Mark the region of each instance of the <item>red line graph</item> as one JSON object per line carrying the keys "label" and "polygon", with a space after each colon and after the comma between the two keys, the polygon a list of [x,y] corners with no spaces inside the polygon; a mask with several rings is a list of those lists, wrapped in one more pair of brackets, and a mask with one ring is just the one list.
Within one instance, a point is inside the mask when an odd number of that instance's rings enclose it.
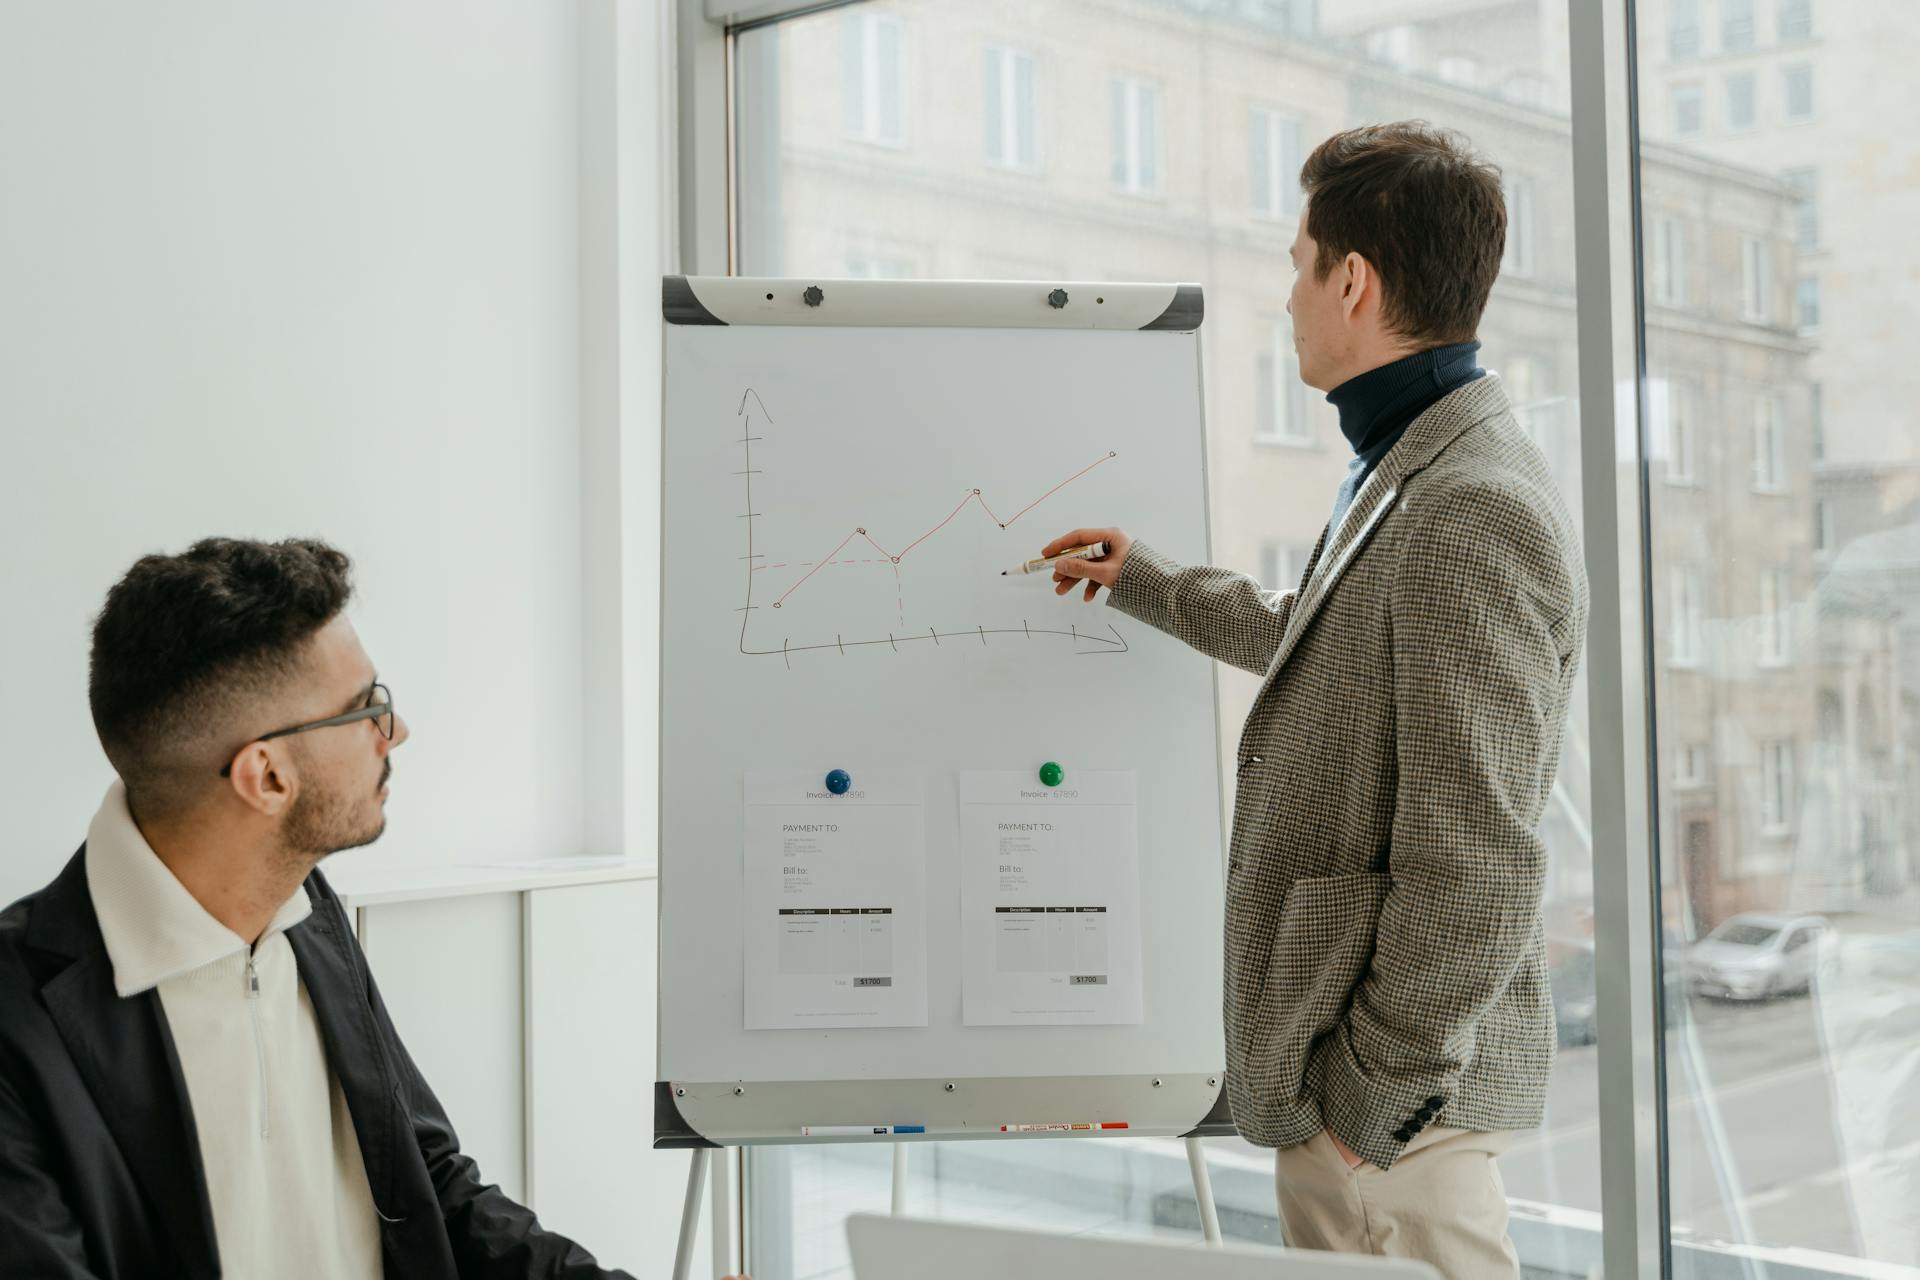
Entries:
{"label": "red line graph", "polygon": [[[891,553],[870,535],[866,527],[857,527],[829,552],[814,562],[799,562],[813,567],[790,587],[771,606],[777,609],[822,568],[835,564],[866,563],[890,563],[897,567],[911,552],[948,526],[971,504],[975,504],[1002,529],[1009,528],[1022,517],[1068,486],[1117,456],[1116,452],[1111,451],[1049,489],[1005,520],[1000,519],[987,504],[980,488],[970,489],[962,500],[947,516],[910,543],[898,554]],[[857,537],[863,538],[883,555],[888,557],[888,561],[835,560],[840,552]],[[771,565],[764,568],[786,567],[782,565]]]}

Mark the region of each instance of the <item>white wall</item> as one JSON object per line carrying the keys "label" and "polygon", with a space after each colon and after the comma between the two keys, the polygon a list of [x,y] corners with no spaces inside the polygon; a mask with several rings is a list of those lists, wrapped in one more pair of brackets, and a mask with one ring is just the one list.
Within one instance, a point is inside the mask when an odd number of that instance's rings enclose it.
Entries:
{"label": "white wall", "polygon": [[[199,535],[324,536],[355,556],[360,588],[351,615],[415,733],[396,759],[388,836],[375,848],[342,857],[435,862],[576,853],[587,843],[583,653],[583,563],[580,16],[574,4],[542,0],[301,3],[0,0],[0,813],[7,815],[0,904],[46,882],[76,847],[110,774],[92,731],[85,699],[88,626],[107,588],[140,553],[180,549]],[[601,725],[591,737],[651,731]]]}

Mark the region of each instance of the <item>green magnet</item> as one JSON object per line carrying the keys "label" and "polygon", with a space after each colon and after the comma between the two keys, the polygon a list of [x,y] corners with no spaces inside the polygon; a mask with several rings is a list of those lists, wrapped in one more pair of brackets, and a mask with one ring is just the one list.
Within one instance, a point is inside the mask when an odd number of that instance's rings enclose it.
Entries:
{"label": "green magnet", "polygon": [[1058,787],[1064,778],[1064,772],[1061,766],[1055,762],[1048,762],[1039,769],[1039,779],[1047,787]]}

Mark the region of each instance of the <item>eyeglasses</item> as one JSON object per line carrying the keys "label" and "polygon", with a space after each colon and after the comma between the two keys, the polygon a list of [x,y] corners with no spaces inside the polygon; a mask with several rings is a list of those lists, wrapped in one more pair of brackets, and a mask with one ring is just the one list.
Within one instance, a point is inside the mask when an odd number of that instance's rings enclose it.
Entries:
{"label": "eyeglasses", "polygon": [[[361,708],[333,717],[280,729],[259,736],[249,741],[260,742],[329,727],[348,724],[371,719],[386,739],[391,740],[396,730],[392,699],[389,688],[376,682],[372,687],[369,702]],[[220,777],[230,777],[231,767],[230,763],[221,769]]]}

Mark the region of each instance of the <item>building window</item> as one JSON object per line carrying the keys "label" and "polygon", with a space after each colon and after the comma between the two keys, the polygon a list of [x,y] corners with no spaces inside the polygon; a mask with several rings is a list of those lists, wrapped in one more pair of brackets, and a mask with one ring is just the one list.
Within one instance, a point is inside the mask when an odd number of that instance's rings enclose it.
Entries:
{"label": "building window", "polygon": [[1799,277],[1796,286],[1796,326],[1801,334],[1812,334],[1818,331],[1821,321],[1821,298],[1820,277],[1813,275]]}
{"label": "building window", "polygon": [[1701,32],[1698,0],[1673,0],[1668,13],[1668,45],[1670,59],[1678,61],[1699,57],[1701,50]]}
{"label": "building window", "polygon": [[1660,215],[1654,221],[1654,248],[1652,268],[1654,300],[1661,305],[1680,306],[1685,303],[1686,264],[1684,226],[1680,218],[1672,215]]}
{"label": "building window", "polygon": [[1833,503],[1828,499],[1816,499],[1813,508],[1813,530],[1812,549],[1817,556],[1830,555],[1835,548],[1835,537]]}
{"label": "building window", "polygon": [[1812,462],[1821,463],[1826,460],[1825,437],[1823,411],[1823,388],[1821,382],[1816,381],[1809,383],[1809,412]]}
{"label": "building window", "polygon": [[1268,108],[1254,106],[1249,113],[1249,170],[1251,213],[1256,219],[1287,220],[1297,218],[1302,203],[1298,176],[1302,163],[1300,122]]}
{"label": "building window", "polygon": [[984,74],[984,107],[985,155],[992,165],[1030,172],[1038,168],[1035,92],[1035,60],[1030,53],[1004,48],[989,48],[985,51]]}
{"label": "building window", "polygon": [[1722,49],[1726,52],[1737,52],[1752,49],[1755,44],[1755,9],[1754,0],[1722,0]]}
{"label": "building window", "polygon": [[1742,308],[1743,319],[1757,323],[1769,323],[1772,319],[1772,260],[1765,240],[1754,236],[1742,236],[1743,285]]}
{"label": "building window", "polygon": [[1795,249],[1803,253],[1816,251],[1819,243],[1819,216],[1817,171],[1810,168],[1788,170],[1782,175],[1783,180],[1796,196],[1795,215]]}
{"label": "building window", "polygon": [[1448,54],[1440,57],[1436,68],[1439,79],[1448,84],[1470,89],[1478,87],[1480,71],[1478,62],[1470,56],[1459,54]]}
{"label": "building window", "polygon": [[1290,324],[1283,319],[1272,323],[1269,329],[1269,339],[1257,362],[1257,398],[1255,441],[1300,446],[1314,443],[1312,424],[1308,418],[1305,386],[1302,382]]}
{"label": "building window", "polygon": [[1764,833],[1774,835],[1783,834],[1790,829],[1791,817],[1790,805],[1794,784],[1792,743],[1787,741],[1775,740],[1762,742],[1760,756],[1761,782],[1761,827]]}
{"label": "building window", "polygon": [[1672,93],[1673,117],[1673,131],[1678,136],[1690,136],[1700,134],[1704,125],[1704,95],[1700,85],[1674,86]]}
{"label": "building window", "polygon": [[1113,184],[1124,191],[1137,194],[1151,194],[1159,191],[1159,93],[1156,86],[1137,79],[1117,78],[1110,83],[1110,107]]}
{"label": "building window", "polygon": [[1726,122],[1728,130],[1737,131],[1749,130],[1754,127],[1756,119],[1756,88],[1755,77],[1752,72],[1736,72],[1728,75],[1725,82],[1726,96]]}
{"label": "building window", "polygon": [[1753,440],[1753,485],[1756,490],[1769,493],[1786,492],[1787,476],[1782,418],[1779,401],[1771,394],[1762,394],[1754,399]]}
{"label": "building window", "polygon": [[1304,575],[1307,560],[1312,548],[1302,544],[1267,541],[1262,544],[1260,585],[1267,590],[1284,592],[1298,588]]}
{"label": "building window", "polygon": [[1760,581],[1760,629],[1759,660],[1763,666],[1784,666],[1790,659],[1790,586],[1787,571],[1779,567],[1762,570]]}
{"label": "building window", "polygon": [[1548,109],[1551,103],[1552,84],[1545,76],[1531,72],[1516,72],[1507,76],[1501,83],[1499,96],[1516,105],[1541,110]]}
{"label": "building window", "polygon": [[1369,31],[1365,38],[1365,51],[1370,59],[1388,64],[1399,70],[1410,70],[1416,59],[1416,31],[1411,25],[1400,24],[1390,27]]}
{"label": "building window", "polygon": [[1780,0],[1777,11],[1777,35],[1781,42],[1800,41],[1812,36],[1812,0]]}
{"label": "building window", "polygon": [[846,261],[846,275],[853,279],[908,279],[916,275],[912,264],[902,259],[860,252],[848,254]]}
{"label": "building window", "polygon": [[845,15],[843,29],[843,91],[846,133],[861,142],[900,147],[905,143],[903,73],[901,27],[897,18],[887,14],[858,12]]}
{"label": "building window", "polygon": [[1503,183],[1508,214],[1505,247],[1502,266],[1503,273],[1521,277],[1531,277],[1535,271],[1535,208],[1533,179],[1522,176],[1510,176]]}
{"label": "building window", "polygon": [[1672,568],[1670,580],[1670,614],[1668,622],[1669,646],[1669,664],[1674,667],[1693,668],[1701,665],[1703,655],[1704,609],[1704,593],[1700,571],[1692,566],[1681,565]]}
{"label": "building window", "polygon": [[1782,68],[1784,118],[1789,122],[1800,123],[1810,121],[1814,114],[1813,69],[1811,63],[1797,63]]}
{"label": "building window", "polygon": [[1670,484],[1690,485],[1696,482],[1697,416],[1698,398],[1691,383],[1677,378],[1654,384],[1658,390],[1664,392],[1665,426],[1666,478]]}
{"label": "building window", "polygon": [[1708,772],[1708,750],[1706,744],[1690,743],[1676,747],[1675,758],[1674,785],[1677,789],[1692,790],[1705,786]]}

